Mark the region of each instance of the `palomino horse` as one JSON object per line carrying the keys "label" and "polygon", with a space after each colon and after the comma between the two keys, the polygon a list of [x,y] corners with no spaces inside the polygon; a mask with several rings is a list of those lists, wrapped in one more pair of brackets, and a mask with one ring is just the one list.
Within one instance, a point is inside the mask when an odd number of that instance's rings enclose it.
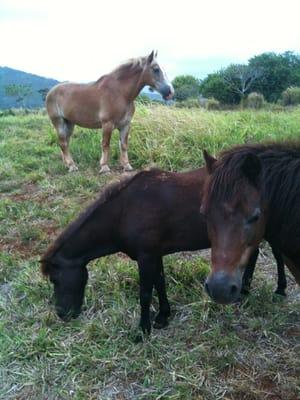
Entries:
{"label": "palomino horse", "polygon": [[205,215],[207,223],[208,234],[211,241],[212,251],[211,256],[212,270],[206,282],[207,293],[217,302],[226,304],[234,301],[239,297],[241,289],[243,272],[253,250],[258,246],[263,237],[281,253],[287,266],[300,284],[300,141],[294,143],[260,144],[239,146],[224,152],[218,160],[205,153],[206,165],[206,173],[201,210]]}
{"label": "palomino horse", "polygon": [[[210,247],[204,218],[200,215],[199,206],[201,199],[201,189],[205,170],[203,168],[186,173],[173,173],[154,170],[141,172],[114,185],[108,187],[101,197],[96,201],[62,233],[42,258],[42,272],[49,276],[54,288],[57,314],[63,319],[76,317],[80,312],[88,275],[86,265],[90,260],[120,251],[125,253],[138,263],[140,279],[141,326],[144,332],[150,332],[151,327],[149,310],[154,286],[157,290],[159,301],[159,312],[155,319],[155,328],[161,328],[167,325],[170,312],[170,308],[166,292],[162,257],[166,254],[186,250],[196,250]],[[248,288],[256,261],[255,256],[245,281],[245,288]],[[279,281],[279,289],[284,290],[284,280]]]}
{"label": "palomino horse", "polygon": [[112,132],[115,128],[119,130],[120,136],[120,163],[126,171],[132,170],[127,153],[130,123],[135,110],[134,101],[144,86],[148,85],[159,92],[166,99],[172,98],[174,90],[165,73],[159,65],[156,59],[156,55],[153,51],[149,56],[132,59],[118,67],[110,73],[103,76],[95,82],[87,84],[63,83],[57,85],[49,91],[46,100],[47,111],[52,122],[57,131],[63,160],[69,171],[78,170],[69,151],[69,141],[75,125],[88,128],[103,128],[101,167],[100,172],[108,172],[109,147]]}

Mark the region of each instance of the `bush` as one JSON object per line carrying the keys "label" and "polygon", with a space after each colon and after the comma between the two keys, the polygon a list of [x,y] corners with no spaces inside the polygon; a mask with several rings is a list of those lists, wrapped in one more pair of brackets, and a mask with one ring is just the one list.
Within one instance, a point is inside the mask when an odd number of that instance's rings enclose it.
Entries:
{"label": "bush", "polygon": [[180,75],[175,78],[172,82],[175,92],[175,100],[178,101],[184,101],[190,98],[194,98],[198,96],[199,94],[200,81],[196,78],[191,75]]}
{"label": "bush", "polygon": [[175,106],[179,108],[199,108],[200,106],[199,100],[196,98],[189,98],[183,101],[177,101],[175,102]]}
{"label": "bush", "polygon": [[200,89],[200,93],[206,98],[213,98],[217,100],[223,104],[229,104],[231,105],[240,103],[240,95],[231,91],[227,84],[225,82],[221,71],[217,73],[209,74],[201,83]]}
{"label": "bush", "polygon": [[283,105],[287,106],[290,105],[295,105],[300,104],[300,87],[289,87],[283,92],[282,93],[282,99]]}
{"label": "bush", "polygon": [[262,94],[255,92],[253,92],[248,95],[246,104],[247,106],[247,107],[255,109],[260,109],[263,107],[264,103],[264,97]]}
{"label": "bush", "polygon": [[208,100],[207,98],[206,105],[206,109],[209,110],[219,110],[220,108],[220,102],[214,98],[209,98]]}

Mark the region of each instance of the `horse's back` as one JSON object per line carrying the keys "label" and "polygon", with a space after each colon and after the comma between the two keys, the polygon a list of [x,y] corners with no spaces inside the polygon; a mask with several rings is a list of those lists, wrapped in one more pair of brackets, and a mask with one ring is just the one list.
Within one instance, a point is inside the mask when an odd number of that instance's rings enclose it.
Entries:
{"label": "horse's back", "polygon": [[49,92],[46,98],[46,106],[49,116],[52,120],[57,117],[61,117],[72,123],[83,127],[92,128],[101,128],[100,115],[100,94],[94,84],[83,84],[67,82],[65,83],[61,83],[53,87]]}
{"label": "horse's back", "polygon": [[122,196],[122,203],[124,207],[124,211],[120,225],[120,234],[129,247],[151,249],[163,254],[184,250],[190,250],[208,247],[207,235],[204,221],[199,211],[201,195],[202,169],[186,173],[175,173],[156,170],[141,173],[136,178],[126,189]]}

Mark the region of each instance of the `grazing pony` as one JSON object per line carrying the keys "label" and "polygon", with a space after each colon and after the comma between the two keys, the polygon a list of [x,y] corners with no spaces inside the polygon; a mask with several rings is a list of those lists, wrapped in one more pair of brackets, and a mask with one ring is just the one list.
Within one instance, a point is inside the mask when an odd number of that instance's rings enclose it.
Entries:
{"label": "grazing pony", "polygon": [[[170,312],[170,308],[166,293],[162,256],[167,254],[187,250],[196,250],[210,247],[205,221],[199,210],[202,193],[201,189],[205,172],[204,168],[185,173],[175,173],[153,170],[141,172],[130,178],[124,178],[119,182],[108,187],[101,196],[72,223],[64,231],[42,257],[42,272],[49,277],[54,286],[56,309],[59,316],[63,319],[79,316],[88,275],[86,266],[89,261],[99,257],[118,252],[123,252],[138,262],[140,280],[141,328],[149,333],[151,327],[149,310],[154,286],[157,291],[159,302],[159,312],[155,319],[154,327],[161,328],[167,325]],[[245,281],[245,288],[249,288],[256,260],[255,254]],[[279,281],[280,287],[284,291],[284,282]]]}
{"label": "grazing pony", "polygon": [[208,293],[216,302],[225,304],[236,301],[241,292],[243,272],[251,254],[258,246],[261,240],[265,238],[271,246],[281,253],[286,264],[298,283],[300,283],[300,140],[293,143],[280,143],[237,146],[222,153],[218,161],[205,151],[206,168],[201,209],[206,219],[209,238],[211,242],[211,272],[206,282],[206,288]]}
{"label": "grazing pony", "polygon": [[103,133],[102,146],[102,155],[100,163],[100,172],[108,172],[109,147],[112,131],[118,128],[120,135],[120,163],[126,171],[132,170],[127,153],[130,123],[135,110],[134,101],[144,86],[148,85],[159,92],[166,99],[171,99],[174,94],[174,90],[165,73],[156,60],[156,55],[153,51],[149,56],[132,59],[118,67],[110,73],[103,76],[95,82],[86,84],[68,83],[60,83],[50,90],[46,98],[46,106],[48,114],[58,134],[59,144],[61,148],[63,161],[70,171],[78,170],[69,151],[69,141],[75,125],[88,128],[102,128]]}

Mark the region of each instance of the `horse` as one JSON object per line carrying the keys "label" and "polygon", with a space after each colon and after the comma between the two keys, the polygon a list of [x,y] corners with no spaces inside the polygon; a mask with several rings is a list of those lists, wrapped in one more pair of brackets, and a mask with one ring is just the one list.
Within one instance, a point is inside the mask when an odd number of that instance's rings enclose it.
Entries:
{"label": "horse", "polygon": [[[205,169],[201,168],[196,170],[182,173],[166,172],[155,169],[138,173],[131,177],[124,177],[121,181],[108,186],[96,201],[92,204],[73,222],[67,227],[45,253],[41,260],[41,269],[43,274],[49,277],[54,286],[56,309],[58,316],[64,320],[79,316],[81,309],[85,287],[88,277],[86,266],[90,260],[122,251],[138,263],[140,281],[141,329],[149,334],[151,329],[150,313],[153,286],[157,291],[159,302],[159,311],[154,322],[154,328],[162,328],[167,325],[170,314],[170,308],[166,293],[163,260],[164,255],[180,251],[190,251],[209,248],[210,244],[206,228],[206,222],[199,210]],[[245,280],[245,288],[249,288],[256,260],[255,255],[250,266],[250,270]],[[280,281],[281,289],[285,289],[284,282]]]}
{"label": "horse", "polygon": [[208,293],[214,301],[224,304],[235,302],[241,292],[243,272],[251,254],[264,237],[267,241],[282,254],[284,262],[294,276],[298,284],[300,284],[300,140],[288,143],[268,143],[238,146],[223,152],[218,159],[204,151],[206,167],[201,208],[207,224],[208,236],[211,242],[211,272],[206,281],[205,286]]}
{"label": "horse", "polygon": [[174,90],[164,71],[157,62],[157,55],[153,50],[149,56],[132,59],[120,65],[110,73],[101,77],[96,81],[88,84],[68,83],[61,83],[53,87],[48,93],[46,99],[46,106],[49,117],[57,132],[63,160],[70,172],[78,169],[74,162],[69,150],[69,141],[75,125],[87,128],[102,128],[103,133],[102,144],[102,154],[100,162],[100,173],[110,172],[108,164],[110,139],[114,129],[119,129],[120,162],[125,172],[132,170],[128,157],[128,138],[131,120],[135,110],[134,101],[142,89],[147,85],[159,92],[166,101],[174,96]]}

